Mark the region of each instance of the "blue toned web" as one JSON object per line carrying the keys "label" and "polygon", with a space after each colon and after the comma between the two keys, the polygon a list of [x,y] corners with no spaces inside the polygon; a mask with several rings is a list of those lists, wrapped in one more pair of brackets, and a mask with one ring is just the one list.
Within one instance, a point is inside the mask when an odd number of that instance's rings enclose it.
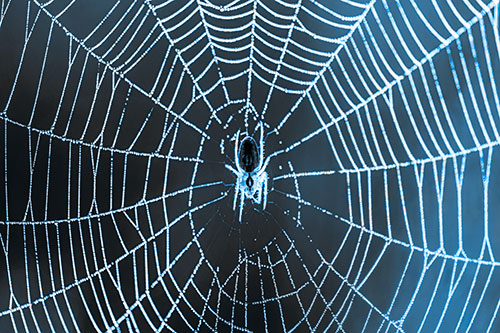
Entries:
{"label": "blue toned web", "polygon": [[[498,151],[500,115],[500,39],[499,0],[364,0],[118,1],[0,1],[0,156],[0,178],[0,325],[13,332],[161,331],[251,331],[430,332],[499,331],[500,298],[500,156]],[[269,193],[265,209],[246,200],[241,220],[233,208],[236,178],[224,165],[234,165],[235,133],[258,137],[260,123],[264,128]]]}

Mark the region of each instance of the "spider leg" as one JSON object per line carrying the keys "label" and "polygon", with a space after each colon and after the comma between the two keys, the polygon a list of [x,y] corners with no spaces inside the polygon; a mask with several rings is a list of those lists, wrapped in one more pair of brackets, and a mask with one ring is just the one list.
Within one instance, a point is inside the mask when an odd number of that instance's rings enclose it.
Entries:
{"label": "spider leg", "polygon": [[239,157],[238,153],[239,147],[239,142],[240,130],[238,130],[236,135],[235,146],[235,163],[237,170],[242,170],[239,161]]}
{"label": "spider leg", "polygon": [[259,177],[265,172],[265,168],[266,169],[271,157],[273,156],[271,155],[269,155],[266,159],[265,161],[259,170],[260,170],[257,174],[258,178]]}
{"label": "spider leg", "polygon": [[264,180],[263,179],[263,184],[264,190],[263,188],[264,193],[263,210],[267,209],[266,208],[267,203],[268,185],[268,178],[267,173],[264,172],[263,174]]}
{"label": "spider leg", "polygon": [[262,122],[261,122],[259,126],[260,126],[260,153],[259,164],[257,168],[259,170],[261,170],[263,164],[264,154],[264,143],[263,139],[264,131],[264,126]]}
{"label": "spider leg", "polygon": [[236,205],[239,191],[240,185],[240,181],[238,176],[235,188],[235,191],[233,203],[233,211],[237,210],[236,209]]}
{"label": "spider leg", "polygon": [[259,187],[258,192],[257,204],[261,204],[262,200],[262,183]]}
{"label": "spider leg", "polygon": [[231,166],[227,164],[226,163],[225,167],[236,175],[238,176],[238,174],[239,174],[237,170],[236,170]]}
{"label": "spider leg", "polygon": [[244,199],[245,195],[244,194],[243,189],[241,189],[242,193],[241,192],[240,204],[239,221],[241,224],[242,210],[243,212]]}

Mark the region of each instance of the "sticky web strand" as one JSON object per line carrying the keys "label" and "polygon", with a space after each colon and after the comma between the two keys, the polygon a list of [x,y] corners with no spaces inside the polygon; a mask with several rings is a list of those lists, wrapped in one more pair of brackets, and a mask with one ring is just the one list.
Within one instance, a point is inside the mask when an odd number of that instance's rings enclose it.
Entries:
{"label": "sticky web strand", "polygon": [[[471,329],[496,272],[488,212],[490,178],[495,149],[499,141],[495,112],[500,107],[496,86],[498,59],[498,1],[452,3],[427,2],[442,22],[431,23],[415,1],[396,1],[396,6],[384,0],[362,4],[344,0],[356,13],[350,17],[315,1],[292,3],[278,1],[276,7],[260,1],[235,2],[219,7],[207,1],[188,1],[165,18],[157,12],[175,3],[133,2],[107,34],[106,20],[119,8],[115,5],[86,38],[79,39],[61,20],[75,2],[54,13],[50,11],[52,3],[27,2],[25,39],[14,81],[0,117],[4,122],[5,217],[2,241],[9,287],[9,307],[0,313],[2,317],[9,317],[15,330],[42,330],[38,313],[33,308],[40,305],[50,329],[60,326],[66,331],[81,330],[67,293],[76,289],[95,330],[140,329],[135,316],[144,317],[152,330],[177,330],[169,323],[174,312],[190,330],[196,327],[180,307],[181,302],[198,318],[198,327],[250,331],[246,313],[248,306],[262,305],[266,331],[270,320],[268,304],[278,304],[282,330],[295,330],[304,323],[310,330],[335,327],[342,332],[354,303],[360,301],[370,308],[362,326],[368,330],[375,325],[404,331],[409,314],[423,312],[413,307],[431,267],[441,259],[440,272],[419,329],[423,327],[444,282],[443,273],[448,263],[452,265],[452,283],[434,328]],[[254,79],[268,88],[260,116],[266,121],[270,101],[277,92],[297,96],[295,105],[273,127],[277,136],[303,105],[307,105],[321,127],[271,154],[272,158],[287,154],[324,133],[338,170],[295,172],[290,162],[290,172],[274,176],[275,182],[292,178],[296,193],[274,190],[300,207],[310,207],[335,223],[344,223],[349,230],[333,257],[326,258],[321,249],[315,249],[321,264],[312,268],[285,229],[286,252],[274,241],[263,248],[264,257],[242,253],[237,265],[223,281],[198,242],[208,226],[195,230],[193,213],[218,203],[232,191],[224,189],[221,196],[194,206],[190,200],[186,211],[176,217],[168,216],[166,199],[224,184],[219,181],[196,183],[196,167],[206,161],[200,158],[210,127],[223,124],[218,114],[226,106],[241,103],[251,104],[259,98],[251,94]],[[147,160],[142,199],[125,206],[126,179],[116,191],[123,193],[121,207],[110,209],[98,206],[95,192],[89,210],[72,215],[70,193],[74,179],[68,182],[68,218],[49,219],[50,184],[54,182],[50,169],[55,141],[68,146],[67,168],[72,169],[75,150],[78,157],[77,193],[81,193],[82,153],[91,160],[92,183],[96,184],[101,155],[121,156],[127,161],[130,155]],[[112,143],[105,144],[104,133],[112,130],[106,119],[98,135],[91,139],[87,133],[104,80],[110,76],[112,89],[108,102],[110,110],[119,87],[125,86],[157,107],[151,109],[127,147],[117,147],[120,125]],[[68,68],[56,115],[47,130],[33,126],[53,33],[59,28],[69,37]],[[31,36],[40,18],[46,16],[51,21],[29,121],[16,120],[17,114],[11,106]],[[301,196],[301,179],[340,174],[362,193],[362,177],[368,177],[368,202],[348,196],[350,216],[344,217]],[[461,213],[465,167],[478,159],[483,189],[483,235],[479,256],[471,258],[465,249]],[[30,179],[24,218],[16,220],[9,217],[9,192],[14,182],[8,178],[8,131],[12,126],[27,132]],[[69,135],[76,95],[65,131],[56,131],[69,77],[80,73],[79,91],[90,57],[102,68],[96,77],[95,93],[81,135]],[[363,288],[389,250],[395,246],[410,250],[388,309],[372,301]],[[407,237],[394,238],[388,212],[386,233],[373,230],[371,176],[378,173],[384,175],[385,209],[389,211],[390,202],[401,200]],[[92,237],[94,228],[100,230],[102,217],[111,217],[118,235],[121,227],[114,219],[126,218],[143,240],[130,248],[122,241],[123,254],[107,264],[104,246],[101,253],[105,264],[100,263],[97,242],[103,243],[103,236]],[[190,185],[170,192],[165,181],[162,195],[151,197],[148,192],[149,167],[154,159],[166,160],[165,175],[171,160],[195,167]],[[59,235],[60,224],[78,231],[85,264],[84,278],[78,277],[74,254],[70,270],[61,260],[61,244],[69,242],[71,250],[78,248],[77,239],[57,240],[57,260],[52,257],[48,232],[41,238],[34,229],[53,226]],[[138,266],[134,268],[135,301],[128,301],[121,286],[120,262],[130,258],[135,262],[140,251],[156,259],[156,277],[147,277],[144,290],[139,291]],[[447,252],[443,224],[443,189],[450,163],[457,194],[458,250],[454,253]],[[27,297],[19,303],[9,264],[9,234],[12,228],[22,228]],[[194,235],[164,268],[160,265],[156,239],[179,223],[189,221]],[[152,88],[142,86],[128,76],[162,40],[168,46]],[[424,212],[424,178],[434,182],[439,210],[439,245],[436,249],[427,243],[427,221]],[[42,218],[36,221],[31,189],[43,138],[48,140],[45,200]],[[153,113],[165,114],[162,138],[173,136],[166,154],[163,141],[152,152],[135,148]],[[443,54],[449,58],[451,78],[465,123],[465,130],[456,128],[455,114],[443,96],[442,70],[434,61]],[[406,309],[396,317],[392,313],[405,281],[410,278],[406,271],[416,256],[423,259],[422,269]],[[257,267],[261,300],[251,303],[237,298],[238,281],[248,280],[248,266]],[[359,231],[353,258],[362,252],[360,267],[352,259],[346,274],[334,266],[353,229]],[[193,132],[201,142],[197,156],[174,156],[178,132]],[[187,280],[179,283],[172,271],[192,246],[201,254]],[[405,202],[406,170],[413,170],[421,213],[410,217]],[[118,45],[127,32],[143,28],[149,32],[134,53],[124,59],[129,43],[118,52]],[[51,282],[47,290],[38,259],[31,263],[29,250],[38,256],[38,244],[46,242]],[[454,301],[456,288],[465,288],[465,305],[456,322],[448,323],[446,315]],[[248,75],[246,100],[230,100],[230,84]],[[110,278],[123,304],[118,312],[108,303],[103,278]],[[283,299],[295,299],[303,319],[289,323],[282,307]],[[205,105],[211,117],[205,127],[187,120],[197,104]],[[245,308],[244,326],[233,311],[230,317],[220,316],[221,299],[231,300],[233,307]],[[275,281],[277,267],[285,267],[293,292],[282,292]],[[149,211],[157,202],[165,212],[165,225],[156,231]],[[191,100],[179,110],[174,109],[184,82],[193,84]],[[385,244],[367,271],[363,270],[373,238]],[[204,291],[195,283],[202,266],[212,273],[210,289]],[[158,286],[172,305],[165,314],[155,304],[162,302],[149,294]],[[387,179],[390,172],[396,172],[400,198],[389,198]],[[313,30],[311,20],[331,26],[339,35],[323,35]],[[203,301],[203,307],[197,310],[183,294],[192,287]],[[326,44],[331,51],[315,49],[297,37],[297,33]],[[222,65],[248,64],[247,70],[226,76]],[[335,293],[321,286],[332,275],[342,283]],[[220,87],[224,93],[224,104],[211,100],[210,94]],[[435,38],[423,41],[412,27],[418,25]],[[499,302],[490,313],[487,330],[495,327]],[[216,26],[220,21],[235,22],[245,18],[248,23],[234,27]],[[271,274],[273,297],[266,296],[265,273]],[[86,60],[82,68],[73,68],[73,60],[83,52]],[[13,3],[3,1],[0,28]],[[416,144],[409,144],[402,127],[415,132]],[[39,297],[31,296],[31,279],[38,281]],[[324,310],[318,318],[311,316],[313,305],[320,304]],[[310,222],[299,215],[293,218],[306,231]],[[462,279],[471,265],[474,273],[469,286]],[[308,277],[307,282],[294,282],[298,269]],[[301,293],[310,287],[316,292],[310,301]],[[481,268],[488,269],[485,282],[477,282]],[[83,227],[90,228],[90,244],[84,240]],[[171,96],[165,97],[168,85],[178,83]],[[385,128],[392,126],[396,131],[390,140]],[[414,223],[420,224],[421,235],[412,232]],[[209,313],[217,318],[214,325],[204,317]],[[368,245],[362,250],[362,236],[368,236]],[[486,51],[481,61],[476,44]],[[195,63],[209,59],[197,72]],[[360,215],[355,219],[354,204],[359,204]],[[86,305],[94,297],[98,309]],[[238,42],[245,44],[239,48],[224,45]],[[127,162],[123,169],[110,172],[127,174]],[[180,77],[175,77],[175,66],[181,66]],[[26,245],[31,232],[34,248]],[[473,302],[471,296],[479,288],[479,297]],[[136,211],[140,208],[148,212],[143,218]],[[494,38],[487,38],[487,28],[493,30]],[[55,305],[56,313],[49,311],[48,302]],[[280,54],[276,59],[268,55],[273,50]],[[164,281],[167,277],[174,285],[173,290]],[[89,283],[90,293],[79,288]],[[395,94],[400,99],[398,110],[395,106]],[[209,296],[217,294],[215,307]],[[341,307],[332,309],[341,296]],[[125,103],[121,117],[129,112]],[[353,129],[360,128],[362,140]],[[171,68],[165,64],[173,56]],[[143,269],[149,273],[148,259]],[[136,32],[129,41],[140,38]],[[73,272],[74,282],[66,280]],[[403,23],[409,31],[400,31]],[[208,75],[213,68],[218,75]],[[199,22],[190,28],[189,21]],[[228,59],[218,53],[231,54]],[[395,149],[397,139],[402,148]],[[291,269],[289,263],[300,262]],[[414,95],[415,105],[408,101]],[[344,287],[348,295],[340,295]]]}

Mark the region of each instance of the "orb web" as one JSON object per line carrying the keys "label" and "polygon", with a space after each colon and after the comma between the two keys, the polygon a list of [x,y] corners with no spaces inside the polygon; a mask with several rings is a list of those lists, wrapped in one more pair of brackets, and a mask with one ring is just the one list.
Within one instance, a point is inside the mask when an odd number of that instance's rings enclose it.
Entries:
{"label": "orb web", "polygon": [[[498,331],[499,275],[498,173],[500,44],[498,0],[422,1],[409,0],[139,1],[108,3],[97,1],[0,1],[0,144],[2,188],[0,195],[0,322],[11,331],[342,331]],[[246,202],[241,223],[232,208],[235,178],[224,166],[234,162],[235,132],[255,135],[260,122],[265,127],[265,155],[270,157],[267,209]]]}

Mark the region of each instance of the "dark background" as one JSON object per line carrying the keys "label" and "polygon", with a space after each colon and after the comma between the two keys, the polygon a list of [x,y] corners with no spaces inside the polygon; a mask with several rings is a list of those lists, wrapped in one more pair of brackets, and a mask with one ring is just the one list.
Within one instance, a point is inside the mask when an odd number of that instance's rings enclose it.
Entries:
{"label": "dark background", "polygon": [[[456,2],[456,11],[472,26],[468,31],[446,3],[440,7],[450,26],[443,25],[431,1],[377,1],[331,64],[328,60],[339,44],[294,30],[286,46],[256,29],[261,39],[248,37],[220,46],[235,47],[254,46],[230,53],[201,37],[206,28],[212,37],[235,38],[243,33],[218,32],[210,26],[233,28],[251,22],[251,15],[230,21],[201,16],[196,2],[175,1],[153,11],[156,2],[77,1],[70,6],[60,0],[43,4],[15,0],[3,4],[0,25],[0,138],[0,185],[0,327],[6,331],[91,331],[95,330],[244,331],[371,331],[498,330],[499,278],[496,258],[500,250],[498,152],[499,101],[495,91],[499,76],[498,27],[497,8]],[[259,121],[265,123],[265,155],[272,155],[268,168],[270,190],[266,211],[246,199],[242,223],[233,209],[235,176],[224,167],[234,161],[234,134],[239,130],[253,135]],[[316,35],[332,38],[346,36],[350,30],[333,27],[308,14],[307,8],[334,22],[332,16],[309,1],[303,1],[297,18]],[[287,25],[289,21],[269,14],[261,3],[256,5],[260,27],[286,40],[288,30],[270,26],[265,20]],[[333,0],[324,6],[347,17],[363,15],[364,8]],[[220,10],[206,2],[200,6],[214,15],[241,13],[254,8],[251,1],[239,9]],[[214,56],[237,61],[251,54],[263,67],[253,61],[249,100],[247,93],[249,61],[227,64]],[[276,66],[269,58],[310,72],[280,66],[279,72],[305,84],[278,76],[270,92]],[[293,18],[295,9],[265,0],[264,6]],[[279,51],[285,48],[310,60],[306,63]],[[305,53],[293,41],[325,54]],[[408,50],[400,42],[390,19],[396,23]],[[426,18],[443,40],[433,36],[422,17]],[[408,21],[421,40],[413,43]],[[309,74],[323,70],[322,62],[331,68],[321,76]],[[321,120],[330,126],[311,137],[307,136],[321,128]],[[294,94],[315,82],[307,94]],[[262,40],[276,44],[276,51]]]}

